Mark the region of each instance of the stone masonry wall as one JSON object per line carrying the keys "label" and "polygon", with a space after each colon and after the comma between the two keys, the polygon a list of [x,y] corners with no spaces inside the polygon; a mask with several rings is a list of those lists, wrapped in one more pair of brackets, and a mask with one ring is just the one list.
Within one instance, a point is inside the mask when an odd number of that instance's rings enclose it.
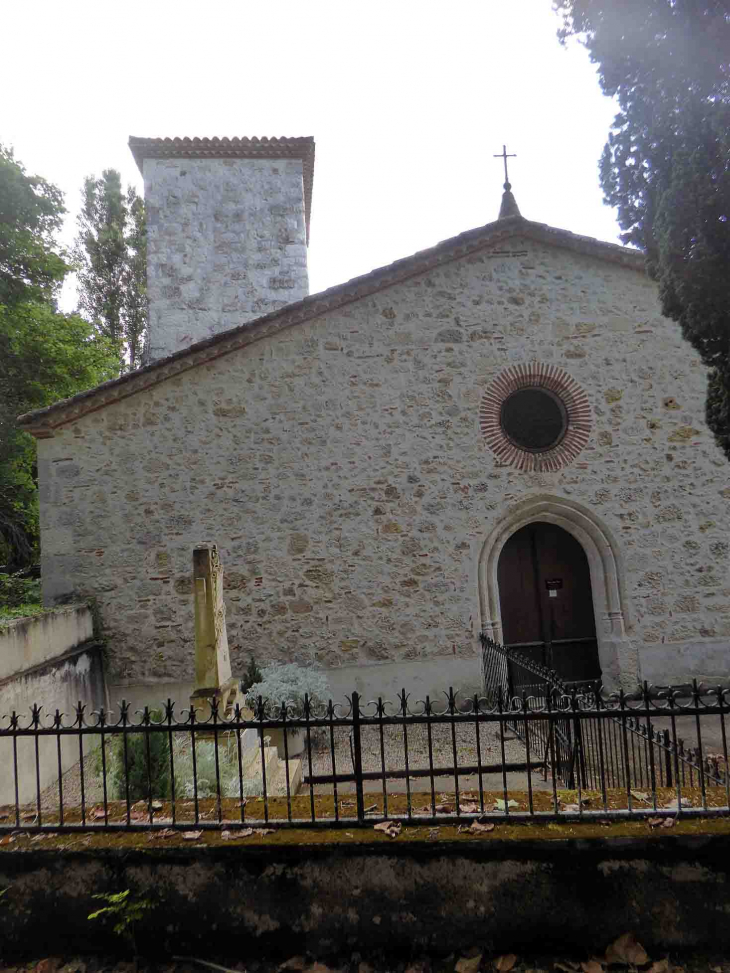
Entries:
{"label": "stone masonry wall", "polygon": [[302,164],[298,159],[147,159],[143,162],[148,235],[148,293],[150,305],[149,340],[146,355],[149,361],[159,359],[201,340],[308,295]]}
{"label": "stone masonry wall", "polygon": [[[655,660],[700,659],[705,648],[725,672],[730,626],[727,520],[730,498],[726,464],[702,422],[705,384],[703,368],[674,325],[658,316],[655,287],[643,274],[594,258],[516,238],[509,252],[482,251],[273,336],[75,421],[39,443],[44,597],[95,595],[111,638],[111,679],[192,679],[191,551],[204,541],[217,542],[223,562],[233,673],[241,672],[247,657],[345,664],[473,656],[480,624],[477,567],[483,540],[515,504],[541,494],[566,498],[598,514],[621,546],[628,643],[636,656],[653,651]],[[533,360],[561,365],[583,387],[592,407],[593,429],[587,446],[569,467],[553,473],[526,473],[498,463],[479,432],[479,405],[485,387],[509,365]]]}

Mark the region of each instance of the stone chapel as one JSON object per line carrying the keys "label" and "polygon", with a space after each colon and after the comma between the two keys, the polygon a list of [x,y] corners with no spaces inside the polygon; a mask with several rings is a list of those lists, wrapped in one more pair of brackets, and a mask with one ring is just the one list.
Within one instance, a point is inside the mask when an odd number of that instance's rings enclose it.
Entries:
{"label": "stone chapel", "polygon": [[223,562],[229,645],[234,674],[253,657],[326,667],[334,691],[390,695],[404,686],[418,697],[453,687],[479,688],[479,630],[553,665],[568,680],[601,676],[610,688],[727,677],[730,628],[727,517],[730,501],[728,466],[704,424],[705,370],[675,324],[659,315],[656,289],[638,252],[523,218],[507,183],[498,219],[319,294],[308,295],[307,254],[314,166],[313,139],[131,139],[129,144],[144,177],[148,225],[149,340],[145,367],[21,419],[38,441],[44,601],[95,600],[107,639],[112,698],[187,698],[193,675],[191,550],[215,542]]}

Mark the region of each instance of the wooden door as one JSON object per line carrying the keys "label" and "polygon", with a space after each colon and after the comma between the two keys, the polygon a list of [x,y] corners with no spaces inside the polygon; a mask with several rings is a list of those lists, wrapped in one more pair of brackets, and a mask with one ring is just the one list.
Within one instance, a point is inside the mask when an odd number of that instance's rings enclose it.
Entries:
{"label": "wooden door", "polygon": [[601,674],[598,656],[589,566],[582,546],[570,533],[555,525],[536,521],[513,534],[503,549],[498,566],[498,580],[504,644],[517,649],[530,658],[553,669],[567,683],[599,679]]}

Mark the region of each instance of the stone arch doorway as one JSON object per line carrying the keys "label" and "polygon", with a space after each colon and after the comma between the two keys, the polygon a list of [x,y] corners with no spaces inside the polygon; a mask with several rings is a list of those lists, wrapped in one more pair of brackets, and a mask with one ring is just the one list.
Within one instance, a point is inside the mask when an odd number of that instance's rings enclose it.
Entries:
{"label": "stone arch doorway", "polygon": [[526,524],[541,521],[558,525],[574,537],[583,548],[589,565],[599,661],[605,687],[612,690],[622,685],[627,689],[635,687],[639,674],[637,653],[627,637],[626,630],[629,623],[624,585],[624,575],[618,546],[610,531],[589,508],[569,499],[547,495],[537,495],[523,500],[507,510],[485,540],[480,551],[478,569],[478,590],[481,630],[498,642],[504,642],[498,583],[498,564],[502,549],[512,535]]}
{"label": "stone arch doorway", "polygon": [[529,659],[553,669],[567,685],[601,679],[589,563],[584,550],[576,538],[562,527],[545,521],[533,521],[514,532],[503,546],[498,561],[497,575],[504,644],[517,650]]}

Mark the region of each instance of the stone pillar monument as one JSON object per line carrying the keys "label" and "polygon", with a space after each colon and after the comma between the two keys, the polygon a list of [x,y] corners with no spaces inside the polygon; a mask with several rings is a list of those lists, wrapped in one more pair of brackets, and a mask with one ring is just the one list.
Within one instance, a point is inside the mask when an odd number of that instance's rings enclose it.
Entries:
{"label": "stone pillar monument", "polygon": [[228,647],[223,596],[223,571],[216,545],[209,545],[193,549],[193,573],[195,620],[195,687],[190,699],[191,706],[195,708],[197,719],[206,719],[210,716],[212,700],[218,700],[220,716],[231,717],[238,695],[238,682],[232,677]]}

